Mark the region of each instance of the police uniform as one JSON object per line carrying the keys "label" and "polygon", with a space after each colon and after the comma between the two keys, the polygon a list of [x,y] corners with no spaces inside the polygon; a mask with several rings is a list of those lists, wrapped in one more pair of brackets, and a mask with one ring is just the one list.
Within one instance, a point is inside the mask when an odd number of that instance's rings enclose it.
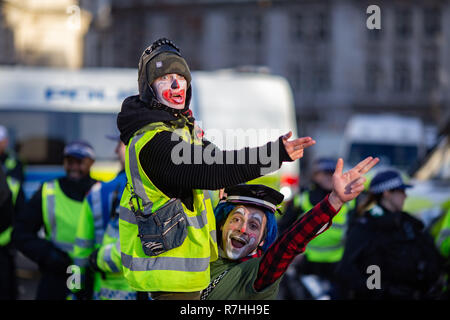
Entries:
{"label": "police uniform", "polygon": [[[0,154],[0,169],[1,173],[5,179],[6,185],[9,191],[12,208],[12,212],[9,208],[4,207],[4,211],[1,211],[0,223],[2,226],[0,229],[0,274],[2,275],[0,281],[0,299],[15,299],[17,295],[17,284],[15,267],[15,249],[11,243],[12,223],[15,213],[22,209],[25,201],[22,187],[24,178],[23,164],[12,151],[7,151]],[[0,126],[0,140],[7,139],[9,134],[4,126]],[[6,207],[6,202],[2,204]]]}
{"label": "police uniform", "polygon": [[[67,282],[67,269],[73,262],[73,246],[75,242],[75,237],[82,201],[89,190],[96,181],[90,177],[86,177],[79,180],[74,180],[64,177],[42,183],[42,187],[34,194],[23,210],[19,211],[14,227],[12,237],[17,248],[26,256],[37,263],[42,274],[36,295],[37,299],[51,300],[56,299],[65,299],[69,293]],[[68,156],[82,158],[87,157],[94,158],[94,153],[92,148],[89,144],[81,142],[74,142],[66,146],[64,150],[64,156]],[[45,239],[39,238],[37,232],[44,226]]]}
{"label": "police uniform", "polygon": [[[388,210],[379,203],[364,213],[362,217],[357,218],[349,231],[344,255],[337,269],[340,278],[347,287],[348,297],[355,299],[429,299],[434,297],[432,290],[439,278],[441,271],[441,260],[431,236],[425,232],[423,223],[408,213],[399,211],[395,212]],[[389,170],[378,173],[370,183],[369,192],[379,194],[387,190],[404,189],[408,187],[397,172]],[[372,274],[373,266],[380,271],[380,275],[373,275],[373,277],[378,277],[378,281],[368,279]],[[371,281],[374,285],[379,282],[375,287],[367,284]]]}

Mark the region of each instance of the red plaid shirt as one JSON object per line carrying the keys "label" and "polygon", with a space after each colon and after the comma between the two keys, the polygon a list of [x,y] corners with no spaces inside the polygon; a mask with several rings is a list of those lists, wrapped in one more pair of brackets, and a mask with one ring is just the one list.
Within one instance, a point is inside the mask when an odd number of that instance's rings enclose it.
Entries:
{"label": "red plaid shirt", "polygon": [[332,219],[338,212],[329,204],[328,196],[309,211],[287,231],[278,237],[276,241],[270,246],[263,256],[259,265],[259,269],[257,277],[254,284],[254,288],[258,291],[262,290],[274,282],[282,276],[296,256],[304,252],[308,243],[317,236],[329,228],[332,223]]}

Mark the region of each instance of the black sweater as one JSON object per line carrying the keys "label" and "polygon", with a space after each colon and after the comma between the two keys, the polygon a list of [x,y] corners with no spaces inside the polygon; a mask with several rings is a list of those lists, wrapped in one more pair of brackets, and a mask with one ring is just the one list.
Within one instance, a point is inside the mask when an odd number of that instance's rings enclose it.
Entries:
{"label": "black sweater", "polygon": [[[244,148],[240,150],[223,151],[213,145],[204,138],[203,145],[195,145],[182,141],[180,137],[179,141],[172,141],[170,132],[159,132],[141,150],[139,157],[143,170],[158,189],[168,196],[180,198],[188,208],[193,209],[193,200],[192,189],[202,189],[215,190],[245,182],[262,176],[263,170],[268,168],[270,164],[264,164],[260,155],[270,157],[275,151],[279,156],[273,158],[278,162],[271,166],[278,170],[283,161],[292,161],[286,151],[282,142],[281,137],[277,140],[256,148]],[[121,133],[122,141],[127,144],[134,133],[148,123],[160,121],[177,121],[181,117],[167,111],[150,109],[135,96],[125,99],[118,117],[118,127]],[[172,150],[176,147],[185,150],[190,149],[191,160],[189,164],[176,164],[171,160]],[[204,153],[206,147],[213,149],[212,153],[216,159],[223,159],[222,163],[218,162],[210,164],[203,161],[199,164],[195,164],[194,155]],[[253,154],[257,155],[255,161],[251,162]],[[225,159],[234,159],[233,163],[228,163]],[[237,161],[244,158],[245,161]]]}

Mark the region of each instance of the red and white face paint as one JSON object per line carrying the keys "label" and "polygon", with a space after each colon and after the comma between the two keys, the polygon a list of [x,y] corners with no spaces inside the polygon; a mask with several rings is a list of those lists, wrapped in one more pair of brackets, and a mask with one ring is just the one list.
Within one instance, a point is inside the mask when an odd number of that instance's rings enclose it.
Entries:
{"label": "red and white face paint", "polygon": [[167,74],[154,80],[151,85],[156,95],[158,100],[162,103],[172,108],[177,109],[183,109],[185,105],[185,101],[187,88],[187,82],[185,78],[181,75],[177,74]]}
{"label": "red and white face paint", "polygon": [[230,212],[222,228],[222,249],[228,259],[235,260],[239,259],[254,253],[261,241],[267,221],[267,218],[262,210],[254,207],[247,207],[242,205],[237,207]]}

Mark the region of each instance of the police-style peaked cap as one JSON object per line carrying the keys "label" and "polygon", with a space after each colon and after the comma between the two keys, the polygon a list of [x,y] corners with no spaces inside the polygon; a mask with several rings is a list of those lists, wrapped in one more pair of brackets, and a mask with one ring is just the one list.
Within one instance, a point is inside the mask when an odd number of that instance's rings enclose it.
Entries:
{"label": "police-style peaked cap", "polygon": [[273,212],[277,211],[277,206],[280,205],[284,198],[284,195],[277,191],[271,188],[264,185],[259,185],[242,184],[231,187],[227,187],[224,192],[227,194],[226,201],[233,203],[249,204],[254,205],[268,209]]}

